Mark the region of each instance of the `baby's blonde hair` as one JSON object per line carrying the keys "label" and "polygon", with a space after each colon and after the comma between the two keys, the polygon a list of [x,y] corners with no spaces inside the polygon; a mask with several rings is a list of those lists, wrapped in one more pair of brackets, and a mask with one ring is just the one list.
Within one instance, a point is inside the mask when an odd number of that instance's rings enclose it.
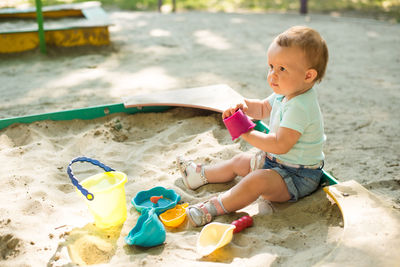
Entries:
{"label": "baby's blonde hair", "polygon": [[328,49],[325,41],[318,32],[311,28],[303,26],[295,26],[290,28],[276,37],[274,41],[281,47],[298,47],[304,51],[306,59],[311,64],[310,68],[317,70],[317,76],[315,79],[316,82],[320,82],[324,76],[325,73],[329,55],[328,54]]}

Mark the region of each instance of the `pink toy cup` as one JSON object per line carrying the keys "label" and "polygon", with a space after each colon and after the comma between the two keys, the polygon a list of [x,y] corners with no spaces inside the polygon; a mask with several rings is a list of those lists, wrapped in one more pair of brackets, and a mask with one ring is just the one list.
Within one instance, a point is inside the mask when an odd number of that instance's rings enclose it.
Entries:
{"label": "pink toy cup", "polygon": [[223,121],[228,130],[232,137],[232,140],[239,138],[241,134],[248,132],[248,131],[256,126],[243,112],[243,111],[239,109],[239,110],[229,117],[225,118]]}

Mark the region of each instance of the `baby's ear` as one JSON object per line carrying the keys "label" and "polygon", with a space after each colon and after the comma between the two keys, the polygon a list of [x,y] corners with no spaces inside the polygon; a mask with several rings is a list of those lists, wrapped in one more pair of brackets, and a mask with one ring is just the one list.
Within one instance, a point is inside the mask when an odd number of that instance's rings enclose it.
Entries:
{"label": "baby's ear", "polygon": [[306,71],[305,82],[310,83],[314,82],[317,76],[318,76],[318,72],[314,69],[309,69]]}

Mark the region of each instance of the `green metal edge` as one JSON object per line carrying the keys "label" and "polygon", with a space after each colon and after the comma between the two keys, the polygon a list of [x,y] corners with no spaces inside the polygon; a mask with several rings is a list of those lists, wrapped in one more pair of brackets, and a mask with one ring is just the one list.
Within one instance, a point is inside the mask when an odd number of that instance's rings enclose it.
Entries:
{"label": "green metal edge", "polygon": [[162,112],[172,107],[168,106],[152,106],[137,108],[139,107],[130,108],[126,108],[122,102],[117,104],[113,104],[91,107],[70,110],[48,113],[17,117],[12,118],[0,119],[0,130],[5,128],[13,124],[18,123],[31,123],[36,121],[49,120],[60,121],[77,119],[88,120],[97,118],[116,113],[126,113],[133,114],[143,112]]}
{"label": "green metal edge", "polygon": [[[321,186],[338,184],[339,183],[334,176],[333,176],[324,170],[323,169],[323,173],[320,184]],[[255,121],[256,126],[255,127],[254,129],[268,134],[269,130],[268,126],[261,121]]]}

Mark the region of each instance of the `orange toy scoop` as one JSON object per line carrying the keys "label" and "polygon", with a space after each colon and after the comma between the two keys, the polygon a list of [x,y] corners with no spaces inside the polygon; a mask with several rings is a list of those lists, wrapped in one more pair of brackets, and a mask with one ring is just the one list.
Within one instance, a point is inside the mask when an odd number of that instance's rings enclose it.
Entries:
{"label": "orange toy scoop", "polygon": [[183,223],[186,217],[186,208],[187,208],[189,204],[187,203],[183,203],[185,204],[177,205],[173,208],[168,210],[163,213],[160,214],[159,217],[162,223],[166,226],[174,228],[177,227]]}

